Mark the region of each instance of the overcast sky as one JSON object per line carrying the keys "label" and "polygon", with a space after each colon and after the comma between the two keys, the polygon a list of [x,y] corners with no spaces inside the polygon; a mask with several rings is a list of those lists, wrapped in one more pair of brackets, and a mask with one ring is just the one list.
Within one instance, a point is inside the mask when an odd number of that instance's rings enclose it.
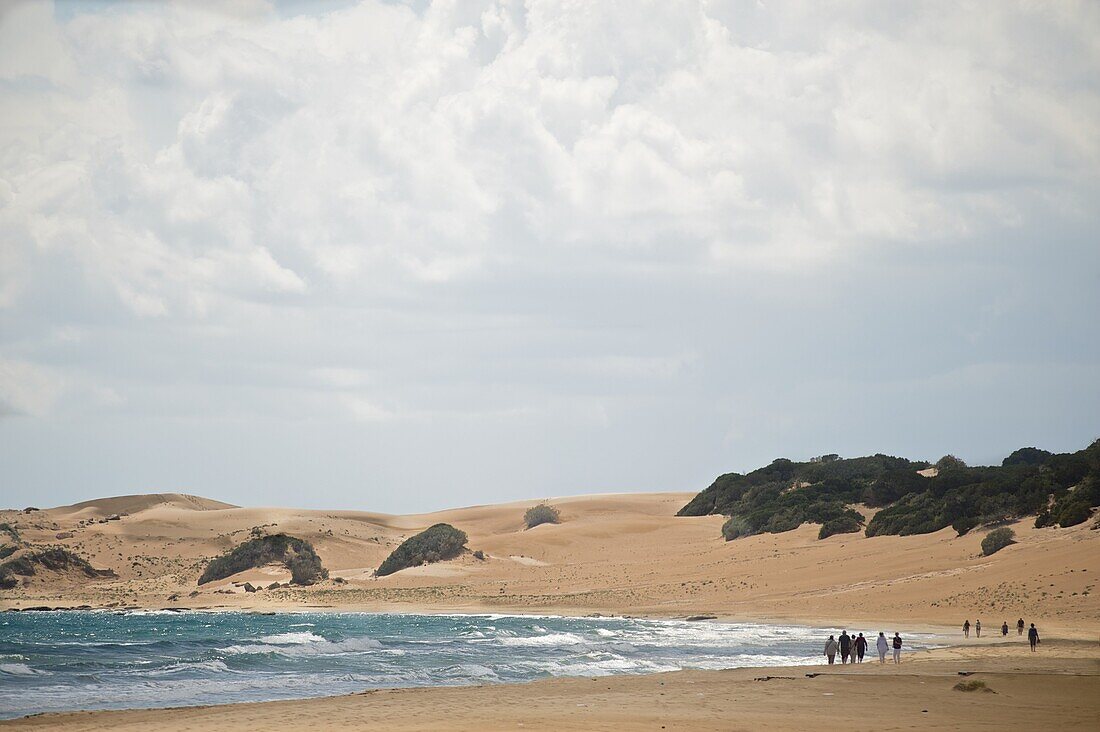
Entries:
{"label": "overcast sky", "polygon": [[243,504],[362,508],[398,512],[588,492],[702,489],[719,473],[833,452],[848,456],[881,452],[934,460],[949,451],[972,463],[996,462],[1019,445],[1076,451],[1100,433],[1100,2],[881,3],[512,1],[268,3],[252,0],[201,4],[4,2],[0,23],[0,505],[56,505],[104,495],[175,490]]}

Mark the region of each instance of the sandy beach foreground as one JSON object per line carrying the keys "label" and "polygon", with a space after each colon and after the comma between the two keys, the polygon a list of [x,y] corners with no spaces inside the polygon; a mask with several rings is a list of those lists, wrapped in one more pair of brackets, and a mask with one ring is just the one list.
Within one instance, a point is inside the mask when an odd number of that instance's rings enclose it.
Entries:
{"label": "sandy beach foreground", "polygon": [[[175,709],[90,712],[40,715],[0,724],[0,728],[14,730],[132,730],[136,731],[189,730],[196,732],[256,729],[304,730],[331,729],[370,730],[674,730],[947,729],[1033,730],[1038,729],[1098,729],[1100,719],[1100,648],[1096,642],[1049,642],[1041,653],[1031,654],[1019,643],[943,649],[908,656],[900,666],[865,663],[859,666],[798,667],[717,671],[684,671],[643,676],[557,679],[524,684],[449,688],[384,690],[331,698]],[[960,691],[953,688],[961,681],[982,681],[988,690]]]}

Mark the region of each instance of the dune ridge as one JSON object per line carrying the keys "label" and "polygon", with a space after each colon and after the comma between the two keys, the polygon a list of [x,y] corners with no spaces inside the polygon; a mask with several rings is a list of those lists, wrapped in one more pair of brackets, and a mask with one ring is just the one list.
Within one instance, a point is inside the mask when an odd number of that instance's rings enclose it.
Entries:
{"label": "dune ridge", "polygon": [[[96,568],[114,570],[117,579],[60,583],[43,578],[0,594],[0,607],[93,605],[98,606],[273,608],[316,607],[412,611],[491,611],[628,614],[673,617],[707,613],[729,618],[838,623],[862,620],[949,628],[981,616],[989,627],[1021,617],[1040,618],[1049,630],[1100,630],[1100,533],[1086,524],[1065,528],[1035,529],[1027,519],[1012,524],[1018,542],[990,557],[981,556],[981,529],[959,537],[951,529],[915,536],[838,535],[819,541],[815,524],[782,534],[765,534],[725,542],[720,535],[722,516],[676,517],[691,493],[652,493],[563,497],[548,500],[561,511],[562,523],[525,529],[523,512],[543,499],[401,516],[367,512],[235,507],[221,502],[177,494],[119,497],[33,512],[0,511],[0,520],[13,522],[29,544],[59,544],[87,558]],[[208,561],[248,539],[254,530],[295,536],[312,542],[332,578],[315,586],[246,593],[241,586],[288,581],[290,572],[279,566],[260,567],[198,588],[197,579]],[[482,550],[484,561],[466,553],[454,560],[376,579],[372,572],[401,541],[434,523],[449,523],[469,534],[469,550]],[[126,507],[129,515],[104,523],[87,519]]]}

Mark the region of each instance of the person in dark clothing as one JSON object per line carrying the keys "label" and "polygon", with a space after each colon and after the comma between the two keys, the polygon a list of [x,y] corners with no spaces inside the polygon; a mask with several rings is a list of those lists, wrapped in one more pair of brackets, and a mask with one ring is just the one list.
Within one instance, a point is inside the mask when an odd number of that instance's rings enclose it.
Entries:
{"label": "person in dark clothing", "polygon": [[969,638],[970,626],[971,628],[970,622],[967,618],[962,626],[965,638]]}
{"label": "person in dark clothing", "polygon": [[900,664],[900,658],[903,642],[898,632],[896,632],[891,642],[893,650],[893,660],[895,664]]}
{"label": "person in dark clothing", "polygon": [[846,632],[846,630],[842,630],[842,633],[839,637],[840,652],[843,664],[847,663],[851,652],[851,645],[852,639]]}
{"label": "person in dark clothing", "polygon": [[867,647],[867,641],[863,634],[859,633],[858,637],[854,639],[854,655],[858,658],[858,662],[862,663]]}
{"label": "person in dark clothing", "polygon": [[1001,630],[1002,632],[1002,636],[1005,637],[1008,635],[1009,631],[1009,627],[1007,623],[1007,621],[1005,621],[1002,626]]}
{"label": "person in dark clothing", "polygon": [[1018,635],[1023,635],[1025,624],[1024,620],[1021,617],[1018,621],[1017,626]]}
{"label": "person in dark clothing", "polygon": [[1040,642],[1039,635],[1034,623],[1032,623],[1028,631],[1028,635],[1031,651],[1035,653],[1037,644]]}

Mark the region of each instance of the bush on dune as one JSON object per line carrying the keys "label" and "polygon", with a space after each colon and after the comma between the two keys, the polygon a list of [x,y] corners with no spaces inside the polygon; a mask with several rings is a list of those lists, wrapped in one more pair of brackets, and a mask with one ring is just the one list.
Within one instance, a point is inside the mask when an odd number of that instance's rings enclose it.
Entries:
{"label": "bush on dune", "polygon": [[454,558],[463,552],[468,537],[465,533],[446,523],[438,523],[406,540],[392,552],[376,571],[377,576],[387,576],[403,569]]}
{"label": "bush on dune", "polygon": [[35,576],[40,568],[53,571],[71,571],[88,578],[97,578],[105,575],[112,575],[109,571],[99,572],[84,558],[62,547],[49,547],[27,551],[0,564],[0,588],[7,589],[15,587],[18,583],[17,577]]}
{"label": "bush on dune", "polygon": [[1015,534],[1013,530],[1009,528],[999,528],[992,531],[984,537],[981,543],[982,551],[985,556],[989,556],[1006,547],[1015,543]]}
{"label": "bush on dune", "polygon": [[283,534],[253,538],[239,545],[229,552],[210,561],[198,581],[199,585],[229,577],[242,571],[274,563],[281,563],[291,571],[293,584],[308,585],[327,578],[329,573],[323,566],[312,545],[307,541]]}
{"label": "bush on dune", "polygon": [[527,528],[530,529],[542,524],[557,524],[561,522],[559,510],[554,507],[544,503],[530,508],[525,512],[524,519]]}

